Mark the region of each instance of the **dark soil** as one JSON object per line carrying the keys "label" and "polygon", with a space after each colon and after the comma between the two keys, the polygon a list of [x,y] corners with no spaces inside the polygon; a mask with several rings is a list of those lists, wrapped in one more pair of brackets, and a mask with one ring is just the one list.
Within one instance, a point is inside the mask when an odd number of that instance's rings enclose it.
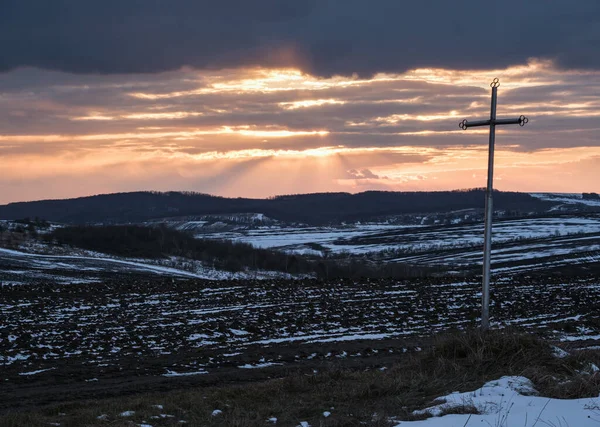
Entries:
{"label": "dark soil", "polygon": [[[477,327],[480,283],[447,278],[396,281],[376,280],[323,282],[319,281],[174,281],[170,279],[124,278],[96,284],[36,284],[5,286],[0,289],[0,381],[0,411],[31,407],[56,402],[205,386],[250,382],[286,376],[293,372],[325,371],[337,368],[364,370],[390,366],[405,353],[417,353],[431,345],[430,335],[447,330]],[[594,344],[600,325],[599,297],[600,283],[596,277],[523,276],[494,284],[491,310],[494,327],[517,327],[556,339],[571,337],[579,348]],[[202,374],[183,376],[166,375],[198,373]]]}

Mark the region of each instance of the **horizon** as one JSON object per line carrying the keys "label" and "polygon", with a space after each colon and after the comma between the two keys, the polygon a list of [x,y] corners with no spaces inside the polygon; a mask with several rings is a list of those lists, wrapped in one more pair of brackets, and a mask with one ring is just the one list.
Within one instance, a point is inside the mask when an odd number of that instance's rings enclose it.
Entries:
{"label": "horizon", "polygon": [[[392,1],[348,2],[341,10],[328,1],[280,4],[269,0],[255,1],[251,7],[237,0],[227,0],[225,5],[200,5],[193,1],[140,3],[106,2],[96,5],[37,2],[38,9],[10,0],[9,14],[0,14],[0,45],[5,53],[0,61],[0,204],[49,198],[60,199],[147,189],[166,191],[176,188],[227,197],[266,198],[277,194],[382,191],[440,191],[487,186],[488,129],[459,130],[459,121],[489,118],[490,81],[499,77],[498,118],[528,115],[529,125],[497,128],[494,188],[505,191],[567,193],[596,192],[600,174],[600,62],[594,52],[600,38],[593,30],[599,24],[599,6],[592,0],[583,1],[576,10],[565,4],[539,7],[510,0],[500,11],[487,4],[462,10],[439,0],[426,4],[400,5]],[[511,9],[526,13],[523,19]]]}
{"label": "horizon", "polygon": [[[160,194],[177,193],[187,195],[186,193],[195,196],[206,196],[220,198],[235,199],[240,198],[254,200],[264,200],[273,199],[281,197],[318,195],[327,194],[338,194],[357,195],[369,192],[390,193],[422,193],[453,192],[486,191],[486,187],[477,187],[475,188],[459,188],[448,190],[417,190],[413,191],[401,190],[365,190],[357,192],[332,191],[326,192],[299,193],[278,194],[262,197],[224,196],[214,194],[185,190],[169,190],[165,191],[149,190],[139,190],[123,192],[102,193],[71,197],[63,198],[51,198],[30,200],[14,201],[4,203],[0,203],[0,206],[5,206],[10,204],[73,200],[84,198],[88,198],[124,194],[149,193],[154,194]],[[529,194],[575,195],[579,195],[587,193],[599,194],[595,191],[571,192],[525,191],[519,191],[505,190],[494,188],[495,192],[503,192]]]}

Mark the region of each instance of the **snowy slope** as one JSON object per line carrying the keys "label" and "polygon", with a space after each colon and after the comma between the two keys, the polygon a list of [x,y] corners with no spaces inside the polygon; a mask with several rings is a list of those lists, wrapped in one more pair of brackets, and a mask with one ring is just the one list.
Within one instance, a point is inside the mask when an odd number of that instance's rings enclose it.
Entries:
{"label": "snowy slope", "polygon": [[[90,251],[78,250],[83,254],[71,255],[66,254],[58,255],[53,255],[23,252],[4,248],[0,248],[0,283],[25,283],[38,280],[62,283],[73,283],[96,282],[100,281],[108,274],[131,274],[154,275],[181,278],[191,278],[213,280],[220,280],[254,278],[271,278],[283,276],[284,273],[265,271],[251,272],[227,272],[205,266],[201,262],[183,258],[172,257],[168,259],[131,259],[114,257]],[[179,267],[186,265],[186,269]]]}
{"label": "snowy slope", "polygon": [[600,200],[593,200],[583,199],[581,194],[573,193],[530,193],[530,195],[537,198],[541,200],[571,205],[578,204],[582,204],[587,206],[600,207]]}

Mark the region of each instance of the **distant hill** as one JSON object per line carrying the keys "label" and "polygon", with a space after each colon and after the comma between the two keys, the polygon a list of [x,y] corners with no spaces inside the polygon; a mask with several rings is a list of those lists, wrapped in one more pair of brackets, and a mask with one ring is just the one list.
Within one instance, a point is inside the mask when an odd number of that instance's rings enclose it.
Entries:
{"label": "distant hill", "polygon": [[[471,190],[428,192],[386,192],[372,191],[355,194],[343,193],[323,193],[279,196],[266,199],[228,198],[189,192],[141,192],[119,193],[69,199],[11,203],[0,207],[0,219],[42,218],[51,221],[76,224],[91,223],[123,223],[145,221],[154,219],[217,214],[248,213],[260,213],[276,220],[317,225],[344,222],[364,221],[379,217],[416,213],[446,212],[464,209],[483,209],[485,191],[478,189]],[[524,192],[494,192],[494,208],[519,214],[540,213],[548,210],[557,203],[537,198]]]}

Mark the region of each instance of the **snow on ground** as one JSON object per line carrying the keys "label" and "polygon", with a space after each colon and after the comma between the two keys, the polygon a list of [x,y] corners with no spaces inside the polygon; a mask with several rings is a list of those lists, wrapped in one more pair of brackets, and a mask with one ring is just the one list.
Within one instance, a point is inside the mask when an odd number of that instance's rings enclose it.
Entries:
{"label": "snow on ground", "polygon": [[264,362],[265,363],[251,364],[247,364],[239,366],[238,367],[238,368],[243,369],[259,369],[267,367],[275,366],[279,366],[283,364],[282,363]]}
{"label": "snow on ground", "polygon": [[595,200],[583,199],[581,194],[575,193],[530,193],[530,195],[537,198],[542,200],[567,204],[583,204],[589,206],[600,206],[600,200]]}
{"label": "snow on ground", "polygon": [[[474,391],[462,393],[456,392],[440,398],[444,403],[416,412],[416,414],[429,413],[434,416],[423,421],[401,422],[396,427],[422,426],[427,427],[458,427],[481,426],[508,427],[516,426],[523,427],[543,426],[560,427],[598,427],[600,423],[600,398],[564,399],[554,399],[543,397],[539,397],[530,380],[523,377],[514,376],[501,378],[487,383],[482,387]],[[446,412],[466,407],[475,407],[480,414],[456,414],[442,415]]]}
{"label": "snow on ground", "polygon": [[[345,253],[357,255],[378,254],[373,255],[387,261],[432,266],[473,266],[481,264],[481,247],[483,243],[483,223],[467,223],[429,226],[402,226],[386,224],[358,224],[340,227],[272,227],[216,234],[220,238],[248,243],[256,247],[269,248],[302,254],[321,255],[326,251],[339,256]],[[492,262],[497,272],[516,272],[524,270],[535,270],[600,261],[600,215],[586,214],[579,216],[565,215],[516,219],[504,219],[496,221],[493,226],[493,245]]]}
{"label": "snow on ground", "polygon": [[[360,224],[343,227],[277,227],[261,228],[240,232],[216,233],[219,238],[248,243],[256,247],[278,249],[298,253],[321,254],[316,244],[333,253],[353,253],[358,254],[401,249],[420,250],[444,247],[456,247],[483,244],[483,223],[468,224],[439,226],[404,226],[384,224]],[[600,217],[554,217],[505,220],[495,222],[493,229],[493,239],[495,243],[513,241],[517,239],[535,239],[589,233],[600,233]],[[212,235],[201,235],[200,237],[207,237]]]}
{"label": "snow on ground", "polygon": [[[233,240],[251,244],[256,247],[263,248],[279,248],[292,249],[297,246],[301,246],[312,243],[318,243],[332,250],[336,246],[332,243],[338,239],[344,239],[377,233],[389,230],[396,230],[416,227],[418,226],[404,226],[384,224],[357,224],[359,225],[340,227],[301,227],[297,228],[285,227],[279,228],[273,227],[250,230],[245,234],[228,233],[230,238]],[[297,248],[298,251],[305,250],[308,248]]]}
{"label": "snow on ground", "polygon": [[163,374],[164,377],[173,377],[190,376],[207,374],[208,372],[204,370],[192,372],[177,372],[170,370],[167,369],[167,373]]}
{"label": "snow on ground", "polygon": [[34,371],[26,372],[19,373],[20,376],[26,376],[37,375],[37,374],[52,370],[57,369],[55,368],[50,368],[46,369],[42,369]]}
{"label": "snow on ground", "polygon": [[[87,382],[104,379],[106,366],[111,366],[111,372],[127,372],[138,377],[140,370],[155,376],[192,378],[215,373],[226,367],[241,372],[304,360],[331,361],[344,357],[369,357],[376,354],[372,342],[398,336],[397,344],[379,351],[394,352],[419,351],[417,347],[400,345],[403,341],[452,329],[463,329],[476,326],[480,300],[480,282],[445,279],[332,281],[325,287],[321,282],[251,281],[242,285],[229,282],[199,282],[194,284],[166,279],[154,281],[126,279],[95,286],[94,292],[81,292],[74,287],[44,284],[3,288],[0,304],[0,319],[6,319],[10,334],[0,335],[0,367],[3,371],[3,381],[43,380],[57,374],[67,379],[71,374]],[[569,341],[568,349],[590,348],[600,341],[599,315],[596,302],[600,299],[600,281],[592,276],[584,279],[550,277],[513,279],[495,283],[491,311],[493,328],[517,327],[557,340]],[[355,350],[363,339],[370,350]]]}
{"label": "snow on ground", "polygon": [[51,255],[30,253],[14,250],[4,248],[0,248],[0,255],[27,258],[39,268],[44,269],[71,269],[93,271],[99,271],[100,267],[83,266],[71,263],[65,263],[64,260],[85,261],[91,261],[105,263],[120,264],[133,269],[152,272],[162,274],[188,277],[195,278],[207,278],[206,276],[193,273],[178,269],[155,265],[138,261],[128,260],[115,258],[111,258],[103,254],[105,256],[61,255]]}
{"label": "snow on ground", "polygon": [[[249,243],[256,247],[270,248],[307,255],[322,255],[326,251],[343,258],[347,254],[372,254],[386,261],[432,266],[473,266],[481,263],[481,247],[483,239],[483,223],[452,224],[428,226],[358,223],[336,227],[292,227],[272,226],[224,231],[219,229],[198,235],[199,238],[215,238]],[[288,277],[284,273],[266,271],[233,273],[217,270],[199,261],[176,257],[161,260],[122,258],[80,249],[51,247],[41,243],[29,243],[18,250],[0,249],[4,264],[0,266],[0,273],[7,273],[4,282],[26,283],[30,280],[50,280],[61,283],[88,283],[99,282],[106,271],[123,273],[128,271],[155,275],[220,280]],[[586,214],[578,216],[553,216],[538,218],[496,220],[493,227],[493,247],[492,262],[497,272],[509,272],[600,261],[600,215]],[[580,200],[578,195],[570,195],[572,200]],[[87,273],[77,275],[69,272]]]}
{"label": "snow on ground", "polygon": [[[600,235],[596,234],[592,236],[573,236],[557,237],[551,240],[538,243],[514,242],[503,247],[492,247],[492,264],[499,264],[529,260],[536,260],[551,257],[560,257],[571,262],[576,261],[567,255],[583,254],[592,257],[600,257]],[[431,264],[464,265],[481,263],[481,248],[465,248],[460,251],[447,252],[443,251],[426,251],[416,254],[409,254],[393,258],[394,262],[407,262]]]}
{"label": "snow on ground", "polygon": [[[100,281],[95,275],[105,272],[135,272],[155,274],[161,276],[215,280],[248,279],[267,279],[288,276],[284,273],[269,271],[229,272],[211,268],[198,261],[180,257],[171,257],[167,259],[142,259],[120,258],[97,252],[80,250],[73,250],[73,254],[63,254],[59,255],[39,253],[33,253],[10,249],[0,248],[0,253],[3,263],[10,263],[13,267],[0,268],[0,274],[3,272],[12,276],[41,280],[50,280],[60,283],[91,283]],[[85,278],[76,278],[68,276],[65,272],[90,272]],[[27,281],[17,280],[22,283]]]}

